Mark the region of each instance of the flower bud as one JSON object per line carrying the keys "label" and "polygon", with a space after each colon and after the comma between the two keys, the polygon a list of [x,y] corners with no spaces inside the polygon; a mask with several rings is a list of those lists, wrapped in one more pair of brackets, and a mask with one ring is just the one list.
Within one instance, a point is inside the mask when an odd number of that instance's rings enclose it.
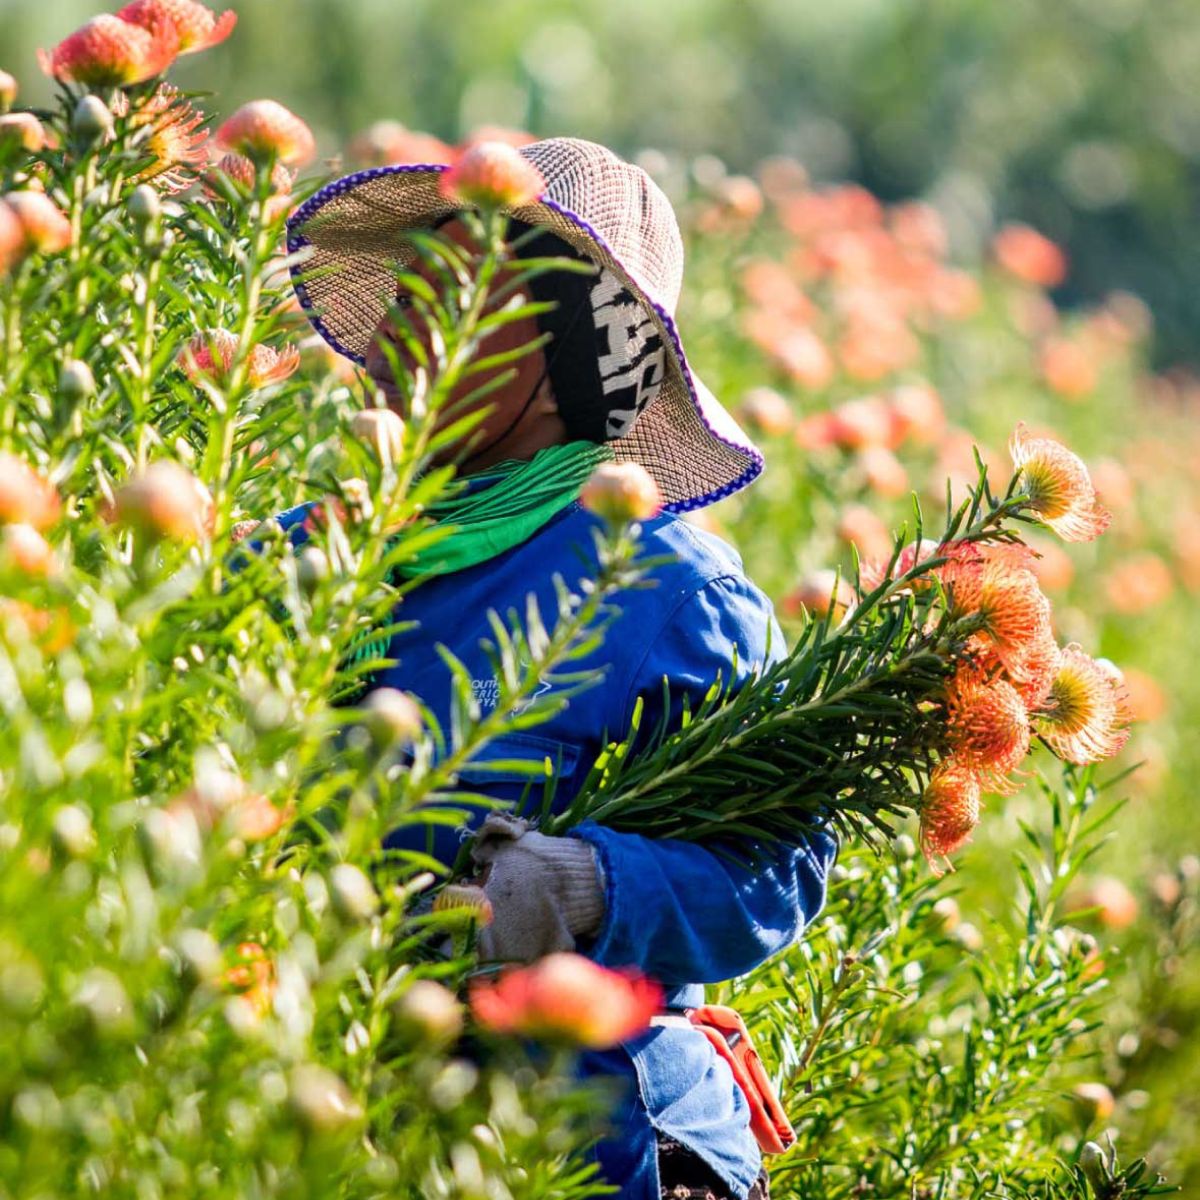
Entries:
{"label": "flower bud", "polygon": [[423,722],[419,707],[409,695],[397,689],[384,687],[373,689],[366,702],[366,723],[380,748],[409,744],[420,736]]}
{"label": "flower bud", "polygon": [[31,113],[21,112],[0,115],[0,147],[18,146],[32,154],[39,152],[46,146],[46,136],[44,128],[36,116]]}
{"label": "flower bud", "polygon": [[633,462],[615,463],[611,462],[600,465],[581,489],[580,502],[586,510],[601,518],[611,526],[649,519],[659,512],[664,502],[656,481],[642,465]]}
{"label": "flower bud", "polygon": [[68,804],[59,808],[53,817],[52,830],[55,845],[63,854],[73,858],[81,858],[87,856],[95,846],[96,840],[89,814],[80,806]]}
{"label": "flower bud", "polygon": [[52,484],[31,468],[22,459],[0,450],[0,523],[22,523],[41,529],[47,528],[57,520],[61,507],[58,495]]}
{"label": "flower bud", "polygon": [[58,564],[51,547],[42,535],[30,525],[17,523],[4,526],[2,534],[3,557],[7,564],[20,573],[32,577],[45,578],[57,573]]}
{"label": "flower bud", "polygon": [[1101,1082],[1083,1082],[1073,1087],[1072,1096],[1075,1109],[1083,1125],[1090,1127],[1093,1123],[1107,1121],[1112,1115],[1115,1109],[1115,1099],[1110,1089]]}
{"label": "flower bud", "polygon": [[331,575],[328,559],[324,551],[316,546],[305,546],[297,557],[297,577],[300,585],[308,594],[313,592]]}
{"label": "flower bud", "polygon": [[194,541],[211,532],[214,514],[212,499],[208,489],[186,469],[168,460],[158,460],[118,490],[116,501],[116,518],[120,523],[136,528],[153,539],[166,538],[179,541]]}
{"label": "flower bud", "polygon": [[349,863],[341,863],[334,866],[330,873],[331,893],[335,909],[344,920],[356,922],[366,921],[375,914],[379,906],[379,897],[372,883],[361,869]]}
{"label": "flower bud", "polygon": [[50,197],[37,190],[28,189],[4,194],[3,201],[19,220],[27,248],[46,255],[63,250],[72,243],[73,235],[70,221]]}
{"label": "flower bud", "polygon": [[488,208],[521,206],[536,200],[546,185],[539,170],[515,148],[503,142],[483,141],[472,145],[440,179],[439,186],[442,195],[458,203]]}
{"label": "flower bud", "polygon": [[87,1016],[95,1032],[103,1036],[122,1036],[133,1031],[133,1015],[132,1004],[124,986],[118,977],[107,969],[96,967],[85,972],[73,996],[73,1005]]}
{"label": "flower bud", "polygon": [[412,1033],[422,1041],[443,1045],[453,1041],[463,1028],[463,1008],[450,990],[433,980],[419,979],[412,983],[391,1008],[397,1025],[402,1031]]}
{"label": "flower bud", "polygon": [[372,408],[355,413],[351,420],[351,430],[355,437],[372,448],[379,459],[387,465],[402,455],[405,422],[394,411],[384,408]]}
{"label": "flower bud", "polygon": [[1084,1144],[1079,1156],[1079,1165],[1085,1176],[1096,1200],[1107,1200],[1112,1193],[1112,1175],[1110,1166],[1104,1151],[1097,1143],[1090,1141]]}
{"label": "flower bud", "polygon": [[74,404],[84,400],[94,394],[96,386],[93,374],[87,363],[76,359],[67,359],[61,370],[58,382],[58,394],[64,399]]}
{"label": "flower bud", "polygon": [[71,132],[82,145],[88,145],[100,140],[107,140],[112,136],[114,125],[113,113],[98,95],[88,93],[81,97],[74,108],[71,119]]}
{"label": "flower bud", "polygon": [[6,113],[11,107],[18,93],[18,82],[8,71],[0,70],[0,113]]}
{"label": "flower bud", "polygon": [[186,977],[193,983],[209,982],[217,979],[223,965],[220,947],[214,938],[206,931],[194,928],[186,928],[175,939],[175,948],[181,961]]}
{"label": "flower bud", "polygon": [[315,1064],[303,1064],[293,1069],[289,1082],[289,1100],[293,1110],[301,1122],[317,1133],[334,1133],[355,1124],[362,1117],[362,1111],[342,1079],[330,1070]]}
{"label": "flower bud", "polygon": [[144,229],[160,218],[162,210],[161,202],[158,192],[148,184],[141,184],[133,190],[127,202],[127,209],[133,221],[139,228]]}
{"label": "flower bud", "polygon": [[901,833],[892,839],[891,844],[894,853],[899,860],[906,861],[913,859],[916,853],[916,844],[911,836]]}

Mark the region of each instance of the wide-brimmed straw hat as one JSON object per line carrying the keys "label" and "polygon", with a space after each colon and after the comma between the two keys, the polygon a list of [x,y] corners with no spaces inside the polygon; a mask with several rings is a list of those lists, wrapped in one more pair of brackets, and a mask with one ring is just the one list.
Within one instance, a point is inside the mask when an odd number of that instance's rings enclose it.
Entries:
{"label": "wide-brimmed straw hat", "polygon": [[[646,467],[659,484],[667,508],[681,512],[709,504],[747,485],[763,470],[762,454],[690,368],[674,319],[682,280],[683,248],[677,222],[667,197],[642,169],[626,162],[601,145],[574,138],[552,138],[522,146],[518,151],[538,168],[546,184],[537,202],[513,208],[512,215],[530,224],[544,226],[589,258],[612,271],[634,293],[661,332],[666,350],[666,371],[659,391],[626,433],[609,444],[618,461],[635,461]],[[288,253],[307,251],[292,269],[296,294],[317,331],[336,351],[363,365],[372,336],[394,300],[396,264],[412,261],[415,251],[403,231],[429,226],[458,207],[438,191],[444,164],[404,164],[363,170],[328,184],[300,206],[288,221]]]}

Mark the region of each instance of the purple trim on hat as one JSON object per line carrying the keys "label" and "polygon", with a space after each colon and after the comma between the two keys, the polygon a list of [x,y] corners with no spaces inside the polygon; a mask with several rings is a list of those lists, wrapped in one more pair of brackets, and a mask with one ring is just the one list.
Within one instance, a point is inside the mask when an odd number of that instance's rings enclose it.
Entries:
{"label": "purple trim on hat", "polygon": [[[673,317],[652,296],[646,297],[668,332],[694,407],[709,434],[718,442],[747,456],[751,460],[741,475],[722,487],[695,497],[666,504],[663,510],[681,513],[704,507],[740,490],[755,480],[765,468],[762,452],[749,441],[740,444],[725,437],[715,428],[693,381],[691,368],[684,351]],[[449,169],[449,164],[394,164],[364,170],[341,178],[323,187],[300,206],[287,220],[287,251],[290,256],[312,243],[299,231],[328,201],[374,179],[393,174],[420,173],[442,174]],[[295,293],[311,324],[333,349],[362,367],[366,358],[344,346],[316,313],[303,282],[298,278],[303,272],[303,264],[296,263],[289,268]],[[606,241],[587,221],[543,194],[535,201],[567,219],[607,252],[616,264],[622,262]]]}
{"label": "purple trim on hat", "polygon": [[[322,187],[290,215],[286,223],[288,232],[286,246],[289,256],[312,243],[300,232],[301,227],[332,199],[376,178],[394,174],[419,173],[441,174],[450,168],[448,164],[394,164],[363,170],[336,180]],[[312,326],[335,351],[361,366],[365,366],[365,355],[354,352],[343,344],[316,313],[305,285],[299,277],[304,273],[304,263],[293,263],[289,270],[294,291]]]}

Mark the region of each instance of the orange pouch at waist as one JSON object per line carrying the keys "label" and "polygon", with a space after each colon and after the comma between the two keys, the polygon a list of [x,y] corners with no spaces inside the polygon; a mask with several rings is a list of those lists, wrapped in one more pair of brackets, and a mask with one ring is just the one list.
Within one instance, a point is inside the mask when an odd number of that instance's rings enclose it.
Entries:
{"label": "orange pouch at waist", "polygon": [[706,1036],[719,1056],[729,1064],[735,1081],[746,1096],[751,1112],[750,1127],[763,1154],[780,1154],[795,1142],[795,1132],[751,1043],[747,1028],[736,1010],[728,1006],[707,1005],[685,1011],[690,1022]]}

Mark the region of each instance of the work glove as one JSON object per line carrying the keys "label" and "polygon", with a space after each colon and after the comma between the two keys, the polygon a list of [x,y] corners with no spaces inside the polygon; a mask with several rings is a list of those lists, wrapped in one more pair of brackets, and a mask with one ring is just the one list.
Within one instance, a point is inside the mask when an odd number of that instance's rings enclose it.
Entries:
{"label": "work glove", "polygon": [[602,876],[593,846],[580,839],[540,835],[527,820],[504,813],[492,812],[483,821],[470,854],[475,863],[484,869],[482,886],[492,906],[493,919],[478,932],[476,946],[481,961],[531,961],[553,952],[576,950],[577,939],[586,939],[599,932],[605,909]]}

